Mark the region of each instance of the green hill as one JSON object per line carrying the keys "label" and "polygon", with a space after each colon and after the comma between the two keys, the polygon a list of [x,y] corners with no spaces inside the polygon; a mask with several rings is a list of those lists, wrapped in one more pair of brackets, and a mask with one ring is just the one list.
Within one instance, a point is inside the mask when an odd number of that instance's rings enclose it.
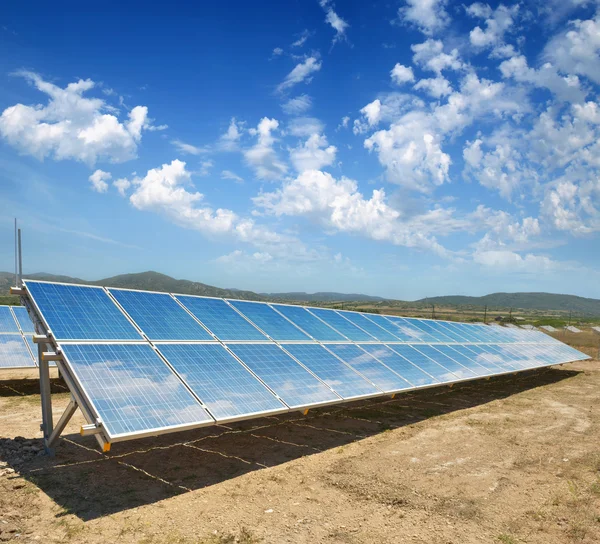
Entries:
{"label": "green hill", "polygon": [[[331,292],[321,292],[310,294],[303,292],[269,293],[260,294],[250,291],[220,288],[198,282],[179,280],[157,272],[148,272],[120,275],[92,282],[72,277],[39,273],[24,276],[27,278],[41,280],[157,291],[252,300],[263,300],[314,303],[349,302],[382,304],[397,307],[413,307],[417,305],[426,305],[435,304],[440,306],[481,308],[487,305],[490,310],[518,309],[529,310],[571,311],[576,314],[590,316],[600,316],[600,300],[562,294],[540,293],[496,293],[479,297],[461,296],[442,296],[423,299],[413,302],[404,302],[366,295]],[[14,274],[0,271],[0,295],[7,294],[14,281]],[[1,303],[18,303],[18,297],[5,297]]]}
{"label": "green hill", "polygon": [[506,309],[510,308],[530,310],[534,309],[538,310],[571,311],[575,313],[593,316],[600,316],[600,300],[570,295],[546,293],[541,292],[533,293],[521,292],[523,293],[495,293],[479,297],[463,296],[448,296],[432,297],[416,301],[422,303],[437,304],[443,306],[471,306],[482,307],[487,305],[489,309]]}
{"label": "green hill", "polygon": [[[91,282],[77,278],[40,273],[24,275],[25,279],[31,279],[90,285],[97,285],[135,289],[196,295],[233,298],[249,300],[265,300],[265,297],[253,292],[233,289],[225,289],[187,280],[178,280],[166,275],[151,271],[141,273],[120,275]],[[0,293],[7,293],[14,282],[14,274],[4,272],[0,272]]]}

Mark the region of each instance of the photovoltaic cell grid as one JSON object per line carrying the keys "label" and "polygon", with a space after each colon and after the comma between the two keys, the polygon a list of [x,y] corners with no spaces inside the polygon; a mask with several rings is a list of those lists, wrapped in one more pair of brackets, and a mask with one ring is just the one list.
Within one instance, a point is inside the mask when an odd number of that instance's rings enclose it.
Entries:
{"label": "photovoltaic cell grid", "polygon": [[126,434],[130,435],[158,431],[165,428],[195,426],[215,422],[149,344],[66,344],[61,347],[72,370],[102,421],[112,439]]}
{"label": "photovoltaic cell grid", "polygon": [[132,324],[114,303],[102,288],[61,284],[34,282],[25,280],[25,284],[42,317],[45,321],[57,341],[66,340],[142,340],[141,336]]}
{"label": "photovoltaic cell grid", "polygon": [[[110,289],[111,293],[140,330],[156,345],[147,344],[128,318],[103,289],[27,281],[25,285],[66,356],[70,368],[111,435],[119,439],[299,409],[481,377],[587,358],[581,353],[540,332],[343,311],[287,305]],[[98,342],[81,344],[87,340],[119,341],[108,344]]]}
{"label": "photovoltaic cell grid", "polygon": [[[32,333],[25,333],[22,329],[19,320],[23,321],[23,325],[26,330],[32,330],[33,326],[27,314],[27,309],[20,307],[0,306],[0,369],[36,368],[34,356],[37,352],[37,348],[32,341]],[[34,346],[35,351],[31,351],[27,344]],[[25,312],[25,316],[21,315],[21,310]]]}
{"label": "photovoltaic cell grid", "polygon": [[109,289],[110,293],[118,302],[150,340],[214,340],[212,336],[172,297],[168,294],[129,290]]}

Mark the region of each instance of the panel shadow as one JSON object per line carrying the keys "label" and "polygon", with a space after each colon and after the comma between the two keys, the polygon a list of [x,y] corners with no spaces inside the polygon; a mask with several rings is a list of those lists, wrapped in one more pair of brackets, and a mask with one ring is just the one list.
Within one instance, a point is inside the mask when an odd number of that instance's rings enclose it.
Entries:
{"label": "panel shadow", "polygon": [[313,410],[306,416],[296,413],[248,421],[226,426],[215,426],[198,430],[115,444],[110,454],[101,454],[93,437],[67,436],[60,442],[55,458],[40,454],[41,442],[20,437],[13,439],[0,439],[0,458],[20,475],[37,486],[63,509],[57,516],[73,514],[85,521],[159,501],[195,490],[209,487],[249,473],[364,439],[390,429],[398,428],[436,416],[483,404],[521,392],[570,378],[580,372],[558,368],[548,368],[455,385],[451,388],[444,386],[401,394],[392,399],[384,397]]}

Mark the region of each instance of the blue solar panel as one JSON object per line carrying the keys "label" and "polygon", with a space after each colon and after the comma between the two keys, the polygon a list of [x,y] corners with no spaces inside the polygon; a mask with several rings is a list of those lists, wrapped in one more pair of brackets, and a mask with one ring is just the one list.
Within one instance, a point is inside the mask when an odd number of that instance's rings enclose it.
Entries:
{"label": "blue solar panel", "polygon": [[438,322],[440,326],[450,334],[453,334],[461,338],[460,342],[481,342],[482,340],[480,336],[476,334],[471,332],[467,327],[463,327],[456,323],[446,322]]}
{"label": "blue solar panel", "polygon": [[442,353],[432,346],[428,345],[424,345],[420,346],[415,346],[416,349],[431,359],[449,370],[461,379],[473,378],[477,375],[467,368]]}
{"label": "blue solar panel", "polygon": [[10,310],[10,306],[0,306],[0,333],[18,333],[20,332],[16,322]]}
{"label": "blue solar panel", "polygon": [[266,304],[262,303],[233,300],[227,301],[242,313],[263,331],[273,339],[278,341],[289,340],[310,340],[310,337],[305,334],[289,321]]}
{"label": "blue solar panel", "polygon": [[360,344],[360,347],[383,363],[416,387],[432,385],[440,382],[401,356],[385,345],[367,344]]}
{"label": "blue solar panel", "polygon": [[355,341],[373,341],[376,339],[364,331],[357,327],[352,323],[337,313],[333,310],[322,309],[318,308],[307,308],[310,312],[322,320],[330,326],[350,340]]}
{"label": "blue solar panel", "polygon": [[222,299],[177,295],[176,298],[199,320],[218,338],[223,341],[248,340],[248,341],[257,340],[267,341],[267,337],[263,334]]}
{"label": "blue solar panel", "polygon": [[320,345],[310,344],[284,344],[284,348],[345,399],[377,395],[383,392]]}
{"label": "blue solar panel", "polygon": [[110,292],[143,332],[152,340],[215,340],[212,336],[168,294],[129,290],[109,289]]}
{"label": "blue solar panel", "polygon": [[442,383],[455,381],[459,378],[447,369],[424,355],[416,349],[420,345],[415,345],[395,344],[392,345],[388,344],[388,347]]}
{"label": "blue solar panel", "polygon": [[0,368],[24,368],[35,367],[35,364],[20,333],[15,334],[0,334]]}
{"label": "blue solar panel", "polygon": [[417,319],[412,319],[411,322],[415,327],[419,328],[427,333],[436,340],[433,342],[455,342],[452,338],[443,332],[442,333],[442,328],[438,326],[435,322],[431,321],[425,321]]}
{"label": "blue solar panel", "polygon": [[35,334],[35,329],[30,317],[26,308],[22,306],[16,306],[12,308],[14,313],[20,327],[23,333],[28,334]]}
{"label": "blue solar panel", "polygon": [[500,345],[493,345],[489,344],[487,345],[473,345],[465,346],[459,349],[474,353],[478,356],[477,361],[479,362],[480,358],[485,361],[486,360],[502,368],[505,372],[513,370],[522,369],[521,365],[516,363],[514,360],[514,356],[503,353],[498,349]]}
{"label": "blue solar panel", "polygon": [[141,336],[110,298],[102,288],[35,282],[25,280],[26,286],[51,331],[57,340],[141,340]]}
{"label": "blue solar panel", "polygon": [[121,435],[149,433],[167,428],[189,428],[215,422],[179,379],[148,344],[62,344],[62,349],[72,370],[95,409],[112,439]]}
{"label": "blue solar panel", "polygon": [[428,321],[427,324],[434,328],[441,333],[455,342],[459,343],[463,343],[471,341],[477,341],[474,339],[469,340],[467,337],[469,333],[465,334],[464,331],[460,331],[447,322],[435,321]]}
{"label": "blue solar panel", "polygon": [[467,358],[484,368],[491,374],[504,372],[506,369],[499,365],[481,356],[473,351],[468,350],[465,346],[459,345],[455,345],[451,346],[445,346],[444,349],[451,350],[449,353],[456,352],[460,356]]}
{"label": "blue solar panel", "polygon": [[258,414],[286,412],[288,408],[281,402],[221,344],[158,344],[159,349],[169,362],[208,409],[218,422],[222,422]]}
{"label": "blue solar panel", "polygon": [[[478,363],[473,359],[453,349],[451,345],[435,344],[435,349],[445,356],[453,360],[470,370],[474,375],[481,376],[486,376],[494,373],[493,372]],[[498,371],[497,367],[495,371]],[[441,361],[443,365],[443,361]]]}
{"label": "blue solar panel", "polygon": [[406,342],[414,340],[412,337],[402,332],[396,324],[394,324],[384,316],[379,314],[370,314],[365,316],[365,317],[379,326],[395,337],[395,341],[402,341]]}
{"label": "blue solar panel", "polygon": [[379,341],[398,341],[398,338],[369,319],[368,316],[355,312],[343,311],[338,311],[338,313],[365,331]]}
{"label": "blue solar panel", "polygon": [[272,390],[289,406],[294,408],[333,402],[340,400],[339,396],[315,377],[287,354],[278,346],[274,344],[229,344],[228,347]]}
{"label": "blue solar panel", "polygon": [[327,344],[326,347],[346,363],[366,377],[384,392],[393,392],[407,389],[412,387],[410,383],[377,360],[373,356],[361,349],[356,344]]}
{"label": "blue solar panel", "polygon": [[402,340],[404,341],[429,343],[436,342],[436,338],[422,329],[416,327],[413,323],[414,320],[410,319],[406,319],[394,316],[385,316],[388,321],[398,329],[398,333],[394,332],[396,336],[402,334]]}
{"label": "blue solar panel", "polygon": [[301,306],[296,306],[277,304],[270,305],[315,339],[319,341],[343,341],[347,339]]}

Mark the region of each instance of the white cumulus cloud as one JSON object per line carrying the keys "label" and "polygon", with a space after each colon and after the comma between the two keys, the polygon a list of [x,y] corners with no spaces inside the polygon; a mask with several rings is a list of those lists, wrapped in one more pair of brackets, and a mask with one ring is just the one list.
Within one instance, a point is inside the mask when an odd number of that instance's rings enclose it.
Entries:
{"label": "white cumulus cloud", "polygon": [[136,157],[143,130],[152,128],[146,106],[136,106],[129,111],[126,120],[119,120],[113,108],[109,108],[103,99],[83,96],[95,87],[95,83],[90,79],[73,82],[62,88],[46,81],[33,72],[20,72],[19,75],[25,78],[40,91],[48,96],[48,104],[31,106],[19,104],[6,108],[0,117],[0,135],[21,153],[31,155],[41,159],[51,157],[57,160],[72,159],[91,165],[102,159],[115,163],[123,162]]}
{"label": "white cumulus cloud", "polygon": [[450,18],[445,8],[448,0],[406,0],[406,5],[400,8],[398,12],[400,19],[410,24],[415,26],[426,35],[431,35],[443,29],[448,25]]}
{"label": "white cumulus cloud", "polygon": [[277,180],[282,178],[287,172],[287,166],[279,158],[273,146],[277,139],[272,134],[279,129],[279,122],[275,119],[263,117],[256,128],[249,129],[249,133],[257,138],[257,143],[252,147],[244,151],[244,157],[247,163],[254,171],[257,178],[268,180]]}
{"label": "white cumulus cloud", "polygon": [[329,145],[326,136],[314,133],[305,142],[290,150],[290,160],[297,171],[302,172],[306,170],[319,170],[324,167],[332,164],[335,160],[337,149],[334,145]]}
{"label": "white cumulus cloud", "polygon": [[321,62],[316,57],[312,56],[307,58],[304,62],[297,64],[294,68],[285,78],[283,82],[279,84],[277,88],[278,92],[282,92],[302,82],[310,82],[314,73],[318,72],[321,68]]}
{"label": "white cumulus cloud", "polygon": [[92,185],[93,190],[99,193],[103,193],[107,192],[108,188],[108,182],[113,176],[108,172],[103,171],[100,169],[98,169],[91,174],[88,178]]}

